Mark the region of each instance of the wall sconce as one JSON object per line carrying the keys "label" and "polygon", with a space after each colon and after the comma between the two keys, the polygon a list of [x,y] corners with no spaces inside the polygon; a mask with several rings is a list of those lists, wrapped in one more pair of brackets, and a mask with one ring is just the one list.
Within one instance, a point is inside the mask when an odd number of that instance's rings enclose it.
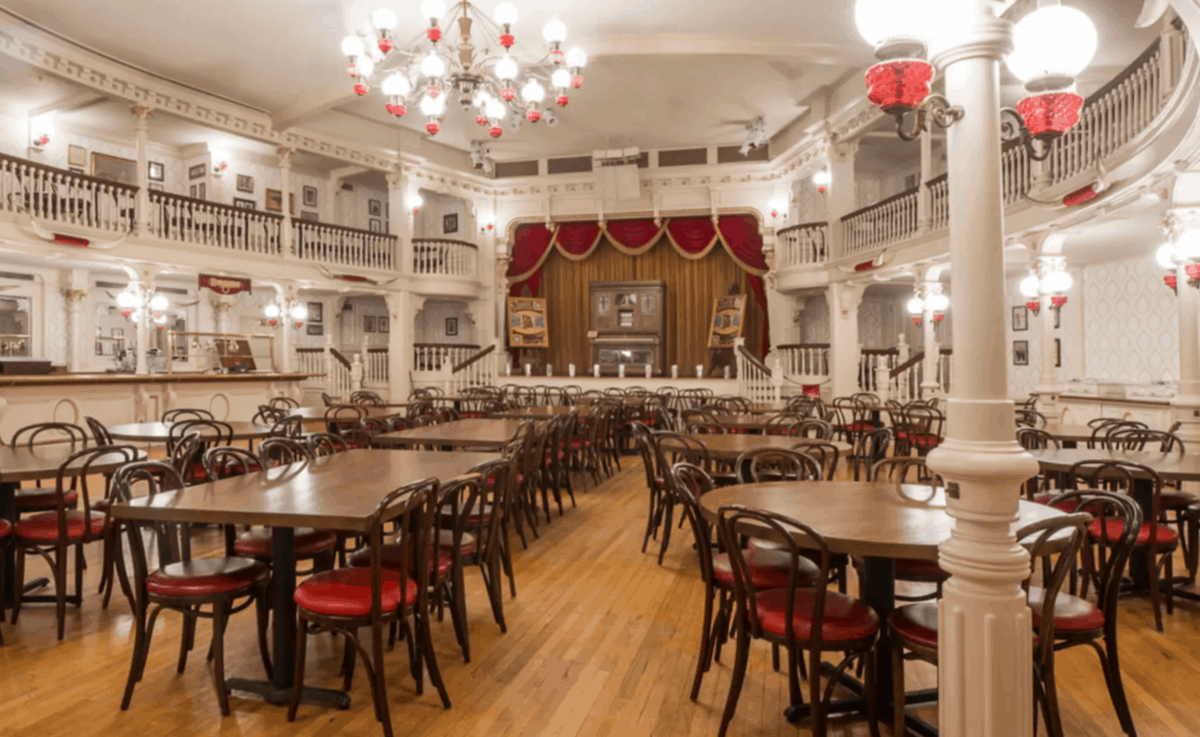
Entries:
{"label": "wall sconce", "polygon": [[212,156],[213,162],[213,175],[219,178],[228,167],[227,156],[224,152],[214,152]]}
{"label": "wall sconce", "polygon": [[777,219],[786,220],[788,217],[788,203],[786,199],[782,198],[775,198],[769,201],[768,206],[772,219]]}
{"label": "wall sconce", "polygon": [[831,173],[827,170],[823,169],[813,174],[812,181],[814,185],[816,185],[818,193],[825,194],[832,180]]}
{"label": "wall sconce", "polygon": [[418,194],[413,194],[408,197],[407,202],[414,216],[417,214],[424,203],[423,198]]}
{"label": "wall sconce", "polygon": [[264,314],[267,325],[273,328],[277,327],[285,313],[297,330],[303,326],[308,316],[307,308],[302,302],[292,302],[289,304],[268,303],[264,308]]}
{"label": "wall sconce", "polygon": [[484,215],[480,220],[480,231],[485,232],[493,230],[495,226],[495,215]]}
{"label": "wall sconce", "polygon": [[29,122],[30,132],[30,146],[31,150],[37,153],[41,153],[50,142],[54,135],[54,113],[48,113],[31,118]]}

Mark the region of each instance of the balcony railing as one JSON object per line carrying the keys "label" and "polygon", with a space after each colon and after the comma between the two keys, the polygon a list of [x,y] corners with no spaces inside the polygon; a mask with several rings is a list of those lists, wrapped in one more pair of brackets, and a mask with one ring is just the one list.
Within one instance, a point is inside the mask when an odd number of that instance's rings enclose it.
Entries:
{"label": "balcony railing", "polygon": [[480,350],[479,345],[434,343],[415,343],[414,348],[414,371],[440,371],[444,365],[455,366],[467,360]]}
{"label": "balcony railing", "polygon": [[478,250],[476,245],[466,242],[448,239],[413,239],[413,272],[418,275],[464,277],[474,279],[478,277]]}
{"label": "balcony railing", "polygon": [[795,225],[776,231],[776,240],[777,268],[824,263],[828,262],[828,224],[824,222],[814,222]]}
{"label": "balcony railing", "polygon": [[918,203],[920,188],[914,187],[869,207],[861,209],[842,218],[844,255],[849,256],[866,253],[914,236],[918,231]]}
{"label": "balcony railing", "polygon": [[136,187],[95,178],[5,155],[0,155],[0,209],[10,212],[28,214],[33,217],[66,224],[123,234],[133,230],[135,219]]}
{"label": "balcony railing", "polygon": [[318,262],[337,266],[390,271],[394,268],[394,254],[397,238],[391,235],[366,231],[348,227],[309,221],[293,220],[293,247],[300,260]]}
{"label": "balcony railing", "polygon": [[226,205],[152,190],[149,194],[151,209],[150,228],[151,234],[162,239],[244,253],[267,255],[277,255],[281,252],[279,238],[283,217],[269,213],[237,208]]}

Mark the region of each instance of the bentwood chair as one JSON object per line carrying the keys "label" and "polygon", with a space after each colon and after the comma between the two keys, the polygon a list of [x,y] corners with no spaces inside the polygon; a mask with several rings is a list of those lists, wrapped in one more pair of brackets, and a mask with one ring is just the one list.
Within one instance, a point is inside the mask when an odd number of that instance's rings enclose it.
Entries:
{"label": "bentwood chair", "polygon": [[[707,447],[695,439],[688,436],[658,431],[649,431],[649,437],[655,460],[655,476],[664,480],[664,485],[673,465],[681,461],[696,465],[711,473],[712,463]],[[651,530],[661,530],[661,537],[658,564],[661,565],[669,546],[674,514],[674,496],[659,493],[658,507],[652,510]],[[664,441],[670,442],[670,451],[664,448]]]}
{"label": "bentwood chair", "polygon": [[211,420],[215,419],[214,415],[207,410],[186,408],[178,408],[165,411],[161,417],[161,422],[166,423],[172,423],[193,420]]}
{"label": "bentwood chair", "polygon": [[[89,477],[96,473],[92,468],[96,463],[131,462],[137,459],[138,452],[132,445],[81,449],[71,454],[59,467],[53,491],[54,510],[23,516],[13,525],[13,537],[16,548],[16,577],[13,583],[13,603],[12,624],[16,624],[21,612],[27,555],[34,554],[43,559],[51,571],[55,588],[57,639],[61,641],[65,634],[66,605],[68,601],[78,607],[82,606],[82,584],[85,544],[104,540],[108,527],[105,513],[94,510],[89,489]],[[75,559],[74,594],[67,594],[68,555],[72,551]]]}
{"label": "bentwood chair", "polygon": [[[191,559],[185,539],[187,526],[168,523],[127,522],[122,525],[127,534],[134,577],[133,607],[135,640],[128,678],[121,704],[122,711],[129,708],[135,686],[143,678],[156,621],[161,611],[174,611],[183,615],[185,621],[176,672],[183,674],[189,652],[194,647],[196,624],[201,617],[213,621],[212,652],[214,684],[221,713],[227,717],[230,712],[224,669],[224,637],[228,618],[253,604],[256,608],[258,648],[268,679],[273,671],[267,643],[269,569],[262,563],[247,558],[229,557]],[[144,485],[150,496],[183,487],[185,483],[173,467],[160,461],[144,461],[125,465],[114,474],[112,484],[118,499],[130,500],[134,485]],[[155,533],[159,561],[157,569],[151,569],[145,547],[145,530]]]}
{"label": "bentwood chair", "polygon": [[[24,447],[31,448],[40,443],[68,444],[72,451],[88,447],[88,436],[82,427],[69,423],[47,422],[38,423],[20,428],[13,435],[10,444],[12,448]],[[18,489],[15,496],[17,514],[55,511],[58,502],[55,490],[42,487],[39,479],[34,487]],[[67,503],[72,509],[78,505],[77,493],[72,489],[67,491]]]}
{"label": "bentwood chair", "polygon": [[109,445],[114,444],[113,440],[106,426],[101,422],[95,418],[90,416],[85,416],[85,421],[93,436],[94,445]]}
{"label": "bentwood chair", "polygon": [[[307,642],[309,633],[332,632],[345,638],[343,665],[344,690],[350,691],[356,654],[361,654],[371,687],[375,718],[382,723],[384,737],[393,737],[384,660],[385,628],[395,623],[409,645],[409,655],[418,695],[423,692],[423,676],[426,666],[445,709],[451,706],[439,669],[429,627],[428,589],[432,527],[438,504],[438,481],[433,478],[412,482],[387,494],[378,504],[368,523],[370,566],[337,569],[312,576],[298,586],[295,593],[299,620],[295,653],[295,675],[293,695],[286,718],[294,722],[303,692]],[[399,558],[384,566],[384,525],[395,524],[395,549]],[[371,649],[370,654],[356,634],[363,628],[371,628]]]}
{"label": "bentwood chair", "polygon": [[[12,524],[7,520],[0,518],[0,556],[3,556],[8,546],[11,542],[13,529]],[[0,565],[0,592],[4,591],[5,582],[4,578],[6,565]],[[0,595],[0,625],[5,620],[4,601],[4,597]],[[4,645],[2,630],[0,630],[0,648]]]}
{"label": "bentwood chair", "polygon": [[750,479],[751,483],[782,481],[821,480],[823,476],[823,466],[817,459],[800,450],[787,450],[771,448],[757,448],[742,453],[735,462],[735,468],[739,476]]}
{"label": "bentwood chair", "polygon": [[225,422],[209,419],[184,419],[182,415],[169,428],[166,448],[168,455],[174,458],[179,454],[178,450],[181,440],[190,435],[197,434],[201,439],[200,445],[195,449],[193,456],[178,459],[183,465],[178,467],[183,478],[190,484],[202,483],[207,480],[200,455],[208,448],[231,445],[233,437],[232,426]]}
{"label": "bentwood chair", "polygon": [[[1034,562],[1051,555],[1059,555],[1053,566],[1046,564],[1047,572],[1042,578],[1041,602],[1032,591],[1029,597],[1034,621],[1040,623],[1038,637],[1033,640],[1035,656],[1035,694],[1042,706],[1043,717],[1053,737],[1061,737],[1061,727],[1058,723],[1055,685],[1052,671],[1047,674],[1046,663],[1052,664],[1055,631],[1054,602],[1075,562],[1090,516],[1086,514],[1069,514],[1039,521],[1018,530],[1016,537],[1028,547]],[[933,601],[902,606],[894,610],[887,620],[892,649],[893,701],[895,705],[895,735],[906,735],[904,660],[920,660],[934,665],[938,665],[938,605]]]}
{"label": "bentwood chair", "polygon": [[314,457],[313,452],[307,443],[300,439],[283,437],[270,437],[260,443],[258,454],[266,466],[275,466],[312,461]]}
{"label": "bentwood chair", "polygon": [[280,395],[272,398],[268,401],[268,404],[271,408],[287,410],[297,408],[300,406],[298,401],[290,397]]}
{"label": "bentwood chair", "polygon": [[[879,737],[874,650],[879,628],[879,617],[870,607],[858,600],[829,589],[832,554],[826,541],[814,528],[794,519],[774,513],[730,505],[719,509],[718,533],[733,568],[733,598],[736,603],[737,652],[718,737],[725,737],[735,712],[746,673],[751,639],[764,639],[786,651],[790,702],[794,704],[802,703],[799,662],[807,655],[811,729],[814,737],[827,737],[826,712],[833,688],[821,689],[822,654],[829,651],[843,654],[836,672],[840,672],[857,660],[865,662],[864,688],[868,725],[872,737]],[[739,543],[747,525],[769,532],[772,539],[785,541],[773,554],[781,555],[786,563],[786,584],[765,589],[754,582],[753,557],[749,557]],[[812,561],[803,554],[796,537],[804,538],[806,550],[816,552],[816,575],[810,575]]]}
{"label": "bentwood chair", "polygon": [[[932,499],[934,489],[945,486],[943,480],[928,468],[923,457],[902,456],[880,460],[870,468],[867,479],[872,482],[890,481],[898,484],[911,484],[929,487],[929,497],[918,495],[917,500]],[[928,584],[934,586],[934,592],[924,595],[895,595],[898,601],[921,601],[940,597],[942,584],[949,578],[949,574],[942,570],[936,561],[917,559],[896,559],[894,563],[894,580],[917,584]],[[851,560],[862,581],[862,558],[852,555]]]}

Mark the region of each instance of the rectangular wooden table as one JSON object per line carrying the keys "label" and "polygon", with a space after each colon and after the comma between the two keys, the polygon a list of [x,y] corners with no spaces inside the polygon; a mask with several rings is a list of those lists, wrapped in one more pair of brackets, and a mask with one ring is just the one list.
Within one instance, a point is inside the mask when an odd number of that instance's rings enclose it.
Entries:
{"label": "rectangular wooden table", "polygon": [[[272,605],[273,679],[269,682],[240,678],[228,679],[229,689],[259,694],[270,703],[285,704],[290,700],[294,674],[296,560],[294,548],[294,527],[308,527],[359,533],[368,532],[368,522],[380,500],[391,491],[411,481],[433,477],[443,482],[468,473],[473,467],[496,458],[493,454],[355,450],[303,462],[142,498],[112,507],[115,518],[161,522],[185,522],[271,526],[272,534],[273,601]],[[303,699],[348,708],[350,698],[341,691],[305,687]]]}
{"label": "rectangular wooden table", "polygon": [[463,448],[478,450],[500,450],[514,438],[523,421],[514,419],[466,419],[389,433],[378,434],[373,437],[373,442],[381,446],[396,447],[429,446]]}

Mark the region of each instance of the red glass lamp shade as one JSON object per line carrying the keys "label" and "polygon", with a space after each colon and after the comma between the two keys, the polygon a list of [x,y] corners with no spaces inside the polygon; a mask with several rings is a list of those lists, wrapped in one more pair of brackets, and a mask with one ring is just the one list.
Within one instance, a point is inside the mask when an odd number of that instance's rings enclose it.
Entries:
{"label": "red glass lamp shade", "polygon": [[1067,194],[1063,199],[1063,204],[1068,207],[1083,204],[1095,198],[1098,194],[1093,185],[1088,185],[1080,189]]}
{"label": "red glass lamp shade", "polygon": [[1177,279],[1176,275],[1172,274],[1168,274],[1163,276],[1163,283],[1168,287],[1172,289],[1173,291],[1177,289]]}
{"label": "red glass lamp shade", "polygon": [[1028,300],[1026,304],[1027,309],[1031,311],[1035,316],[1039,314],[1040,310],[1040,300]]}
{"label": "red glass lamp shade", "polygon": [[429,41],[436,43],[442,39],[443,35],[442,30],[437,27],[432,27],[427,30],[426,35]]}
{"label": "red glass lamp shade", "polygon": [[919,316],[912,316],[911,319],[913,324],[918,326],[922,323],[922,318]]}
{"label": "red glass lamp shade", "polygon": [[267,320],[267,322],[268,326],[273,328],[277,326],[278,324],[278,320],[273,318]]}
{"label": "red glass lamp shade", "polygon": [[500,36],[500,45],[506,48],[511,48],[515,43],[515,38],[513,34],[509,33],[502,33]]}
{"label": "red glass lamp shade", "polygon": [[945,318],[945,313],[933,313],[932,318],[934,323],[941,323]]}
{"label": "red glass lamp shade", "polygon": [[486,117],[482,115],[477,115],[475,120],[479,126],[486,126],[488,122]]}
{"label": "red glass lamp shade", "polygon": [[121,313],[124,318],[129,318],[132,313],[132,309],[123,308],[122,310],[121,308]]}
{"label": "red glass lamp shade", "polygon": [[865,79],[869,92],[868,97],[871,102],[879,106],[886,114],[905,113],[916,108],[930,93],[930,83],[933,78],[933,66],[926,61],[910,59],[900,59],[882,62],[873,66],[866,72]]}
{"label": "red glass lamp shade", "polygon": [[564,60],[564,52],[560,49],[554,49],[550,51],[550,55],[551,61],[555,64],[561,64]]}
{"label": "red glass lamp shade", "polygon": [[427,90],[428,96],[432,99],[436,99],[441,93],[441,87],[436,85],[428,85]]}
{"label": "red glass lamp shade", "polygon": [[514,99],[516,95],[515,89],[508,87],[506,87],[500,90],[500,98],[506,101],[510,101]]}
{"label": "red glass lamp shade", "polygon": [[440,131],[440,126],[436,121],[427,123],[426,128],[427,132],[431,135],[437,135]]}
{"label": "red glass lamp shade", "polygon": [[385,54],[389,53],[394,47],[394,43],[391,38],[381,37],[377,44],[380,51]]}
{"label": "red glass lamp shade", "polygon": [[575,74],[572,80],[572,88],[581,88],[584,83],[584,79],[583,75]]}
{"label": "red glass lamp shade", "polygon": [[1052,296],[1050,299],[1053,308],[1061,308],[1067,303],[1068,299],[1066,296]]}
{"label": "red glass lamp shade", "polygon": [[493,126],[489,128],[489,135],[494,138],[497,138],[501,136],[503,132],[502,126]]}
{"label": "red glass lamp shade", "polygon": [[354,85],[354,91],[356,95],[361,96],[365,96],[368,92],[368,88],[366,84],[358,83]]}
{"label": "red glass lamp shade", "polygon": [[358,73],[357,66],[353,63],[349,63],[346,68],[347,73],[349,77],[354,78],[358,78]]}
{"label": "red glass lamp shade", "polygon": [[1069,92],[1052,92],[1030,96],[1017,103],[1016,109],[1023,119],[1033,138],[1048,142],[1059,137],[1079,122],[1079,114],[1084,103],[1083,98],[1077,94]]}
{"label": "red glass lamp shade", "polygon": [[406,106],[398,103],[388,103],[385,107],[389,113],[396,117],[402,117],[406,112]]}
{"label": "red glass lamp shade", "polygon": [[1187,264],[1184,266],[1185,272],[1189,280],[1196,280],[1200,279],[1200,264]]}
{"label": "red glass lamp shade", "polygon": [[802,395],[808,397],[820,397],[820,384],[804,384],[802,387]]}
{"label": "red glass lamp shade", "polygon": [[542,115],[539,109],[531,109],[527,111],[526,116],[527,120],[534,123],[538,122],[541,118]]}
{"label": "red glass lamp shade", "polygon": [[569,102],[569,98],[567,95],[563,94],[556,97],[556,104],[561,107],[566,107]]}
{"label": "red glass lamp shade", "polygon": [[823,194],[825,194],[827,190],[827,186],[823,185],[819,185],[817,189],[818,193]]}

